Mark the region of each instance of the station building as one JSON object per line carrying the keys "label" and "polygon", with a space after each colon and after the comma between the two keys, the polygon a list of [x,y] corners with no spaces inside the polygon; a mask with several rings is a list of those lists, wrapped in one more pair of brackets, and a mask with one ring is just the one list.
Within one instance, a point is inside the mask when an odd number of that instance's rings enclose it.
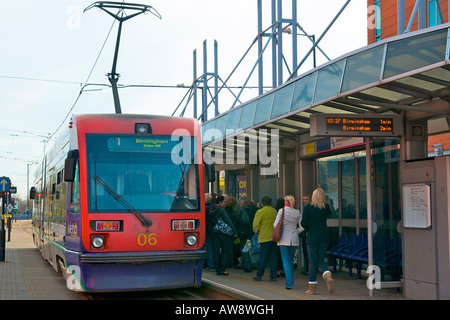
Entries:
{"label": "station building", "polygon": [[[331,239],[330,248],[337,244],[342,234],[364,235],[369,239],[372,264],[382,261],[382,287],[401,287],[406,298],[419,299],[450,299],[450,163],[450,156],[446,155],[445,148],[449,149],[450,81],[450,25],[448,21],[450,6],[447,0],[368,0],[368,45],[337,58],[294,78],[266,93],[231,109],[202,124],[203,149],[215,158],[216,182],[208,186],[210,191],[228,194],[238,199],[244,196],[257,202],[267,193],[273,199],[290,194],[294,195],[301,210],[301,198],[319,186],[325,190],[333,213],[328,222]],[[342,121],[359,121],[344,128],[331,125],[335,119]],[[380,129],[379,121],[387,121],[388,129]]]}

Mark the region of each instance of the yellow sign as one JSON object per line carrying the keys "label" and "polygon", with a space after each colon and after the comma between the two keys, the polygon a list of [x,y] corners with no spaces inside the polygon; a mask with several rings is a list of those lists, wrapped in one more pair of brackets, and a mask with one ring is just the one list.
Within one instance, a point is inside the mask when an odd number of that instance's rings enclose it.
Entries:
{"label": "yellow sign", "polygon": [[315,151],[314,144],[315,143],[310,143],[305,145],[305,155],[309,155],[314,154],[314,149]]}

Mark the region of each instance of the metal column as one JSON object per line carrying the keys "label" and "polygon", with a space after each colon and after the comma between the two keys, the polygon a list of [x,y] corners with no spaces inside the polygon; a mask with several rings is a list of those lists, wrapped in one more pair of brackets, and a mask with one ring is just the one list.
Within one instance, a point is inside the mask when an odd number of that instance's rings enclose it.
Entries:
{"label": "metal column", "polygon": [[[277,59],[276,55],[277,51],[277,42],[276,37],[272,37],[272,76],[273,88],[277,88]],[[273,25],[272,30],[272,34],[276,34],[276,5],[275,0],[272,0],[272,23]]]}
{"label": "metal column", "polygon": [[258,94],[261,95],[263,94],[263,58],[261,54],[262,54],[262,36],[263,38],[262,31],[262,5],[261,1],[263,0],[258,0],[257,6],[258,11],[257,15],[258,27],[258,44],[257,42],[258,48],[258,57],[261,57],[259,62],[258,65]]}
{"label": "metal column", "polygon": [[405,27],[405,0],[397,0],[397,34],[399,35],[404,33]]}
{"label": "metal column", "polygon": [[207,51],[206,40],[204,40],[203,45],[203,86],[202,97],[203,95],[202,104],[202,122],[206,122],[208,118],[207,113],[207,91],[208,87],[207,82]]}
{"label": "metal column", "polygon": [[283,60],[282,39],[282,2],[281,0],[277,0],[277,31],[278,35],[277,36],[278,44],[277,53],[278,75],[277,86],[281,85],[283,82]]}
{"label": "metal column", "polygon": [[197,53],[195,49],[193,52],[193,82],[194,86],[193,95],[193,115],[194,119],[197,119],[197,89],[196,91],[197,83]]}
{"label": "metal column", "polygon": [[218,45],[216,40],[214,40],[214,80],[215,94],[214,98],[215,110],[215,116],[216,118],[219,114],[218,95]]}
{"label": "metal column", "polygon": [[[366,136],[366,190],[367,196],[366,194],[367,200],[367,220],[368,254],[368,265],[369,267],[373,265],[373,246],[372,223],[372,196],[371,161],[371,138]],[[369,295],[373,297],[373,288],[369,288]]]}
{"label": "metal column", "polygon": [[[293,58],[292,67],[296,71],[297,61],[297,47],[298,49],[297,40],[298,31],[297,28],[297,0],[292,0],[292,50]],[[297,77],[297,72],[295,71],[293,73],[293,77]]]}

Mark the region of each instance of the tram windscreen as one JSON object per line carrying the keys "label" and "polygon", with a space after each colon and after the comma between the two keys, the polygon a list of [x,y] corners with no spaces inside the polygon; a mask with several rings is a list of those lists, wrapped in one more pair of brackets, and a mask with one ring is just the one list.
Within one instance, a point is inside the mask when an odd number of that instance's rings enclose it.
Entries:
{"label": "tram windscreen", "polygon": [[[88,206],[89,212],[130,212],[122,203],[123,199],[134,208],[143,212],[176,212],[200,211],[199,176],[195,138],[187,136],[139,136],[86,134],[86,145],[88,180]],[[105,182],[99,185],[99,181]]]}

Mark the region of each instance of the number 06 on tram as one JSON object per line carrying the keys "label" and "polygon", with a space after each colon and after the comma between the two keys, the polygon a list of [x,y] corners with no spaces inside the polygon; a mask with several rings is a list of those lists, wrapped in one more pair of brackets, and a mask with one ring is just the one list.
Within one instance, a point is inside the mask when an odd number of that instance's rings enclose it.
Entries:
{"label": "number 06 on tram", "polygon": [[68,130],[45,156],[36,173],[34,186],[30,191],[30,196],[33,200],[33,237],[44,258],[58,271],[62,272],[70,289],[77,291],[97,292],[131,290],[142,290],[200,286],[205,250],[205,216],[203,170],[200,133],[198,122],[192,119],[152,116],[115,114],[111,115],[76,115],[72,119]]}

